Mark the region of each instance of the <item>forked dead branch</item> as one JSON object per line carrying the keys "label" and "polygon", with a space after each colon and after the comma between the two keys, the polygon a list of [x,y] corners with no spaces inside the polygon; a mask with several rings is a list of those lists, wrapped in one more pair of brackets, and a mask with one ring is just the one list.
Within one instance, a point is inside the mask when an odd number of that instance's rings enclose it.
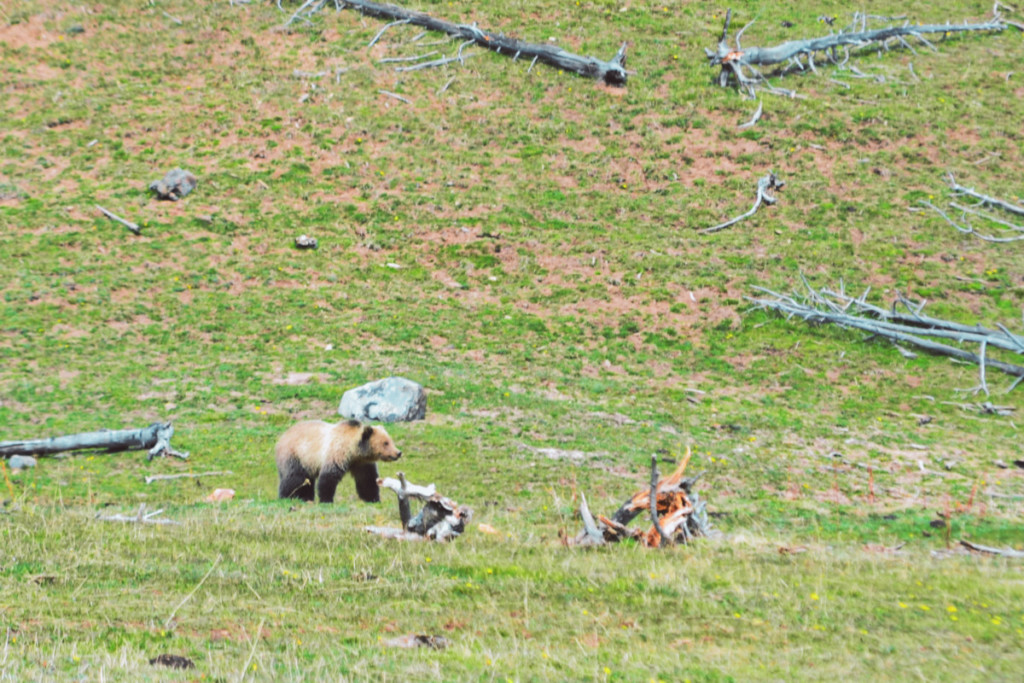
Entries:
{"label": "forked dead branch", "polygon": [[[870,288],[858,297],[848,296],[841,286],[839,292],[824,289],[816,290],[802,277],[807,292],[801,296],[780,294],[764,288],[755,288],[769,296],[764,298],[748,298],[757,308],[775,311],[789,318],[798,317],[812,324],[832,323],[841,327],[861,330],[871,335],[914,346],[928,352],[980,365],[980,382],[968,391],[989,393],[986,378],[986,369],[992,367],[1016,378],[1006,391],[1011,392],[1024,378],[1024,366],[989,358],[988,351],[993,348],[1024,356],[1024,337],[1012,333],[1000,323],[995,331],[978,324],[970,325],[929,317],[922,312],[927,301],[912,302],[900,295],[888,310],[866,302]],[[977,354],[959,347],[935,341],[926,337],[942,339],[963,343],[975,343],[980,346]],[[913,354],[897,346],[904,355]]]}
{"label": "forked dead branch", "polygon": [[[683,475],[692,455],[688,448],[686,455],[672,474],[662,478],[658,477],[656,456],[652,456],[650,486],[636,493],[624,502],[610,518],[600,515],[595,520],[588,506],[585,495],[581,495],[580,514],[585,528],[575,537],[563,539],[568,546],[597,546],[630,538],[649,548],[690,542],[693,538],[712,536],[716,534],[709,521],[705,503],[692,488],[702,475],[684,478]],[[627,528],[631,521],[644,511],[648,511],[651,527],[646,531]]]}
{"label": "forked dead branch", "polygon": [[698,231],[702,234],[713,233],[727,228],[754,214],[762,204],[772,205],[776,203],[777,199],[772,193],[784,186],[785,182],[780,179],[771,171],[758,180],[755,201],[750,210],[726,222]]}
{"label": "forked dead branch", "polygon": [[[609,60],[579,56],[554,45],[530,43],[508,36],[479,28],[475,25],[459,24],[436,18],[424,13],[406,9],[395,5],[372,2],[365,0],[306,0],[291,16],[285,26],[300,20],[309,22],[312,16],[331,5],[338,11],[345,9],[354,9],[365,15],[391,21],[375,37],[370,44],[374,44],[389,27],[405,24],[409,24],[445,34],[517,60],[521,59],[532,59],[531,68],[538,61],[568,71],[592,78],[614,86],[625,86],[628,78],[626,67],[626,43],[622,44],[617,53]],[[455,61],[463,61],[462,50],[466,43],[460,47],[458,56],[420,64],[413,67],[399,67],[402,71],[442,65]]]}
{"label": "forked dead branch", "polygon": [[795,91],[771,85],[758,67],[773,67],[772,75],[781,75],[807,69],[816,73],[816,59],[844,68],[854,51],[881,50],[887,51],[895,46],[915,51],[908,39],[912,39],[934,50],[934,45],[924,36],[937,34],[944,38],[952,34],[977,31],[1000,32],[1011,26],[1024,31],[1024,25],[1006,20],[999,11],[1005,7],[997,1],[993,8],[993,16],[990,21],[977,23],[915,24],[908,22],[875,29],[868,29],[868,21],[875,18],[861,12],[856,12],[850,25],[836,33],[821,37],[787,41],[772,47],[742,47],[741,36],[754,22],[749,23],[737,32],[733,40],[734,45],[729,45],[729,29],[732,16],[731,9],[727,11],[722,33],[716,50],[705,49],[710,66],[720,66],[718,81],[723,88],[731,83],[753,97],[757,88],[788,96],[795,96]]}

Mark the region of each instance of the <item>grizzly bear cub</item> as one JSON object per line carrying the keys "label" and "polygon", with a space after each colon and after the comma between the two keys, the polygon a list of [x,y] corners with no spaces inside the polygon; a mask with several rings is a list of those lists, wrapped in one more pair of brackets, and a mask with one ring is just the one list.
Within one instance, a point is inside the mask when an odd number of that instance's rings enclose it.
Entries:
{"label": "grizzly bear cub", "polygon": [[319,421],[303,421],[289,428],[279,439],[274,450],[279,476],[279,497],[313,501],[315,489],[321,503],[333,502],[337,486],[347,471],[352,473],[359,498],[367,502],[379,502],[379,494],[377,461],[396,461],[402,455],[385,429],[379,426],[363,425],[354,419],[335,424]]}

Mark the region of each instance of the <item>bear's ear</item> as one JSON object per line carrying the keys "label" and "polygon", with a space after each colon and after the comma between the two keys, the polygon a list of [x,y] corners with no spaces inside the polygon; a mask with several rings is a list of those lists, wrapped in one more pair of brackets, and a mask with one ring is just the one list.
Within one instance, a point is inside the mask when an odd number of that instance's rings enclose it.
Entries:
{"label": "bear's ear", "polygon": [[374,432],[373,426],[367,425],[362,432],[361,440],[363,444],[368,443]]}

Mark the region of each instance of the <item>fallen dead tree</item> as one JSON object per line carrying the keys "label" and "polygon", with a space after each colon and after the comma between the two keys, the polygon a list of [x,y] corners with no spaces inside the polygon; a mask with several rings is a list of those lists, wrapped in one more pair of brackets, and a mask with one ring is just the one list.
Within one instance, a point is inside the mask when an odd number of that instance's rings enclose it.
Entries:
{"label": "fallen dead tree", "polygon": [[[455,61],[462,61],[462,48],[467,44],[473,44],[512,58],[532,59],[531,68],[537,61],[568,71],[592,78],[614,86],[625,86],[629,75],[625,68],[626,56],[626,43],[622,45],[616,54],[608,61],[576,55],[554,45],[531,43],[466,24],[457,24],[398,6],[361,0],[306,0],[291,16],[286,25],[290,25],[298,20],[309,21],[312,16],[332,3],[337,10],[352,8],[367,16],[392,21],[371,41],[371,45],[376,42],[388,27],[403,24],[409,24],[445,34],[465,42],[459,49],[459,56],[437,60],[428,65],[438,66]],[[414,68],[423,68],[427,65],[418,65]]]}
{"label": "fallen dead tree", "polygon": [[43,439],[0,442],[0,457],[7,457],[17,455],[47,456],[74,450],[98,450],[109,453],[133,450],[148,450],[147,461],[159,456],[171,456],[187,459],[190,455],[186,452],[178,452],[169,445],[174,432],[172,423],[166,423],[154,423],[145,428],[120,430],[104,430]]}
{"label": "fallen dead tree", "polygon": [[[757,308],[779,312],[788,318],[799,317],[812,324],[832,323],[841,327],[861,330],[872,335],[915,346],[930,353],[946,356],[980,365],[980,383],[970,391],[989,393],[986,380],[986,369],[991,367],[1017,378],[1006,391],[1011,392],[1024,378],[1024,366],[988,358],[988,349],[995,348],[1017,354],[1024,354],[1024,337],[1012,333],[1001,323],[996,331],[978,324],[970,325],[943,320],[924,315],[923,311],[926,301],[912,302],[900,295],[888,310],[866,302],[870,288],[857,298],[850,296],[841,289],[837,292],[826,289],[816,290],[802,277],[806,292],[802,297],[783,295],[761,287],[755,289],[768,294],[767,298],[748,298]],[[924,337],[944,339],[961,343],[975,343],[979,345],[979,354],[933,340]],[[913,353],[896,346],[905,355]]]}
{"label": "fallen dead tree", "polygon": [[977,31],[1000,32],[1011,26],[1024,31],[1024,25],[1006,20],[998,11],[1006,6],[996,2],[993,8],[993,18],[988,22],[974,23],[913,25],[907,20],[903,24],[868,30],[867,21],[875,17],[856,11],[851,25],[839,32],[820,37],[788,41],[772,47],[743,47],[740,41],[744,31],[752,25],[753,20],[735,34],[733,47],[729,43],[729,27],[732,16],[731,9],[727,11],[722,33],[716,50],[705,49],[710,66],[720,66],[718,81],[723,88],[731,82],[752,96],[756,88],[762,87],[771,92],[791,96],[795,95],[794,91],[772,86],[757,67],[779,67],[774,73],[784,75],[793,71],[816,70],[815,55],[825,61],[844,68],[851,57],[851,50],[888,50],[894,46],[913,50],[908,38],[934,49],[934,45],[924,36],[938,34],[944,38],[950,34]]}
{"label": "fallen dead tree", "polygon": [[[650,486],[628,498],[610,518],[600,515],[595,519],[589,509],[585,495],[581,495],[580,514],[585,528],[575,537],[563,541],[570,546],[592,546],[632,539],[647,547],[656,547],[690,542],[694,537],[706,537],[716,535],[707,516],[706,504],[693,489],[693,485],[699,480],[703,473],[694,477],[684,478],[683,474],[692,455],[689,450],[673,474],[659,479],[656,456],[652,456]],[[628,528],[629,523],[646,510],[652,526],[646,531]]]}
{"label": "fallen dead tree", "polygon": [[[435,485],[421,486],[415,485],[405,479],[404,473],[398,472],[398,478],[383,478],[377,480],[378,485],[394,491],[398,498],[399,517],[402,525],[401,529],[389,527],[367,526],[366,531],[389,538],[414,541],[425,540],[434,540],[441,541],[450,540],[461,534],[472,517],[472,510],[436,493]],[[424,507],[415,517],[411,517],[410,498],[424,501]]]}
{"label": "fallen dead tree", "polygon": [[754,214],[762,204],[772,205],[776,203],[777,199],[771,192],[782,188],[785,184],[770,170],[766,175],[758,180],[755,201],[750,210],[732,219],[718,225],[700,230],[699,233],[704,234],[716,232],[729,227]]}
{"label": "fallen dead tree", "polygon": [[[955,229],[963,234],[972,234],[984,241],[1003,243],[1024,240],[1024,224],[1013,223],[999,216],[981,211],[979,207],[993,207],[1009,214],[1024,216],[1024,206],[975,191],[956,182],[953,174],[949,173],[947,177],[953,196],[970,198],[976,203],[969,207],[951,200],[948,205],[951,210],[960,212],[959,222],[950,217],[946,211],[923,199],[920,203],[935,212]],[[971,224],[969,216],[974,216],[999,226],[1003,231],[1001,235],[979,233]]]}

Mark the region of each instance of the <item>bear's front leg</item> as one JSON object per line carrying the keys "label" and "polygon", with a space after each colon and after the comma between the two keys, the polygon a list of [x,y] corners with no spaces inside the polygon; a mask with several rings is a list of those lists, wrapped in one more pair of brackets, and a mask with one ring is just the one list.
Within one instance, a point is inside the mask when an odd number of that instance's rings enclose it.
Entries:
{"label": "bear's front leg", "polygon": [[356,490],[360,499],[366,502],[376,503],[380,501],[380,490],[377,481],[379,475],[377,465],[374,461],[367,463],[362,463],[352,466],[350,470],[355,480]]}
{"label": "bear's front leg", "polygon": [[321,471],[319,479],[317,483],[317,492],[321,503],[333,503],[335,494],[338,485],[345,473],[344,469],[333,463],[328,465]]}

